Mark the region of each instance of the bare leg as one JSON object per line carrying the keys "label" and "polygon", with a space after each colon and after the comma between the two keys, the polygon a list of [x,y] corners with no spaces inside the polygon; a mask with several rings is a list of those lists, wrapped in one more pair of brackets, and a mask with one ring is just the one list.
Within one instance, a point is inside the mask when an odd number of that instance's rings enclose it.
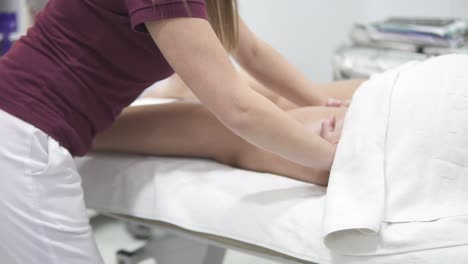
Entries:
{"label": "bare leg", "polygon": [[[199,103],[173,103],[169,104],[144,106],[127,108],[110,129],[97,136],[93,150],[100,151],[121,152],[143,154],[171,156],[184,156],[206,158],[215,160],[225,164],[251,170],[271,173],[285,176],[299,180],[324,185],[328,182],[328,172],[315,170],[296,164],[276,155],[258,148],[239,137],[226,128],[218,119]],[[315,107],[294,110],[291,115],[304,124],[308,126],[312,134],[319,126],[319,120],[333,114],[338,116],[344,114],[344,110],[337,108],[321,108]]]}
{"label": "bare leg", "polygon": [[324,84],[321,84],[321,88],[329,97],[341,100],[350,100],[357,89],[364,81],[365,80],[344,80],[342,81],[336,81]]}
{"label": "bare leg", "polygon": [[173,74],[173,75],[164,81],[153,86],[149,92],[144,96],[150,98],[165,98],[186,99],[192,100],[197,99],[193,93],[188,88],[182,80],[177,74]]}

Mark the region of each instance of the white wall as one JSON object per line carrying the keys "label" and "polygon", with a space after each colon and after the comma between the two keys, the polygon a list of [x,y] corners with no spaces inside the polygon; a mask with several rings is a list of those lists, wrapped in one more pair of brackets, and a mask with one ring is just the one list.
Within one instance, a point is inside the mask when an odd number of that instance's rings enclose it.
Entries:
{"label": "white wall", "polygon": [[25,0],[15,0],[20,2],[21,8],[19,16],[20,16],[20,20],[19,25],[22,32],[24,32],[28,29],[31,24],[31,15],[29,9],[26,7]]}
{"label": "white wall", "polygon": [[278,50],[289,60],[301,69],[312,79],[322,81],[331,80],[331,68],[330,64],[331,56],[339,45],[346,39],[352,21],[357,20],[363,16],[364,12],[356,3],[361,3],[366,0],[250,0],[239,0],[241,15],[252,30]]}
{"label": "white wall", "polygon": [[249,26],[261,37],[279,50],[282,54],[314,80],[323,81],[331,80],[331,68],[330,63],[331,57],[338,46],[348,39],[348,33],[353,21],[370,21],[383,19],[388,16],[422,16],[443,17],[454,16],[468,19],[468,0],[462,0],[287,0],[240,0],[241,14]]}
{"label": "white wall", "polygon": [[456,17],[468,19],[468,1],[464,0],[390,0],[367,0],[366,13],[366,19],[371,20],[381,19],[387,16],[403,16],[436,17]]}

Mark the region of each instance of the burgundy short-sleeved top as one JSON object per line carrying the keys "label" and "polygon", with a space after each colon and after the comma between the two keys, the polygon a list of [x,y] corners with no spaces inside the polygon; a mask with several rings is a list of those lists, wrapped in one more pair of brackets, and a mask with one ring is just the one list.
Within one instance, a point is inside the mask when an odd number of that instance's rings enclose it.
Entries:
{"label": "burgundy short-sleeved top", "polygon": [[207,19],[205,0],[149,0],[50,0],[43,12],[38,15],[35,26],[30,29],[25,37],[21,38],[4,57],[0,58],[0,109],[5,111],[39,128],[55,139],[75,156],[84,155],[90,148],[93,139],[96,134],[109,126],[122,109],[128,105],[148,86],[171,75],[173,71],[146,30],[143,22],[180,17],[193,17]]}

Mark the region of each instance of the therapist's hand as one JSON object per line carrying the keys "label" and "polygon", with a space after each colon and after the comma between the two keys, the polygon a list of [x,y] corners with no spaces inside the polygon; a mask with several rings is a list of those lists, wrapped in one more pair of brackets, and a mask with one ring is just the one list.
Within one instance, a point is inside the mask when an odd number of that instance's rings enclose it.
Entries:
{"label": "therapist's hand", "polygon": [[341,137],[342,133],[343,123],[343,119],[342,119],[337,120],[336,116],[331,116],[323,121],[322,120],[321,127],[320,136],[332,144],[336,147]]}

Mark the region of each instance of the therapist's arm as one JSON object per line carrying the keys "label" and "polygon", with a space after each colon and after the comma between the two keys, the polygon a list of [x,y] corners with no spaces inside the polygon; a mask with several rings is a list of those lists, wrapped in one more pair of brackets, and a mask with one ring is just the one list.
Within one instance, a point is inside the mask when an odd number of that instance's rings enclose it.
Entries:
{"label": "therapist's arm", "polygon": [[279,155],[287,159],[305,166],[322,169],[330,169],[334,157],[335,147],[319,136],[306,131],[305,127],[289,116],[270,101],[246,86],[239,77],[227,54],[207,20],[192,18],[178,18],[154,22],[147,22],[146,25],[156,43],[168,62],[205,106],[212,112],[231,130],[244,139],[261,148]]}
{"label": "therapist's arm", "polygon": [[237,47],[233,54],[233,56],[242,67],[265,86],[300,106],[304,106],[325,105],[330,98],[318,84],[314,83],[295,67],[287,61],[284,57],[268,44],[256,36],[246,25],[241,19],[239,22],[239,42]]}

